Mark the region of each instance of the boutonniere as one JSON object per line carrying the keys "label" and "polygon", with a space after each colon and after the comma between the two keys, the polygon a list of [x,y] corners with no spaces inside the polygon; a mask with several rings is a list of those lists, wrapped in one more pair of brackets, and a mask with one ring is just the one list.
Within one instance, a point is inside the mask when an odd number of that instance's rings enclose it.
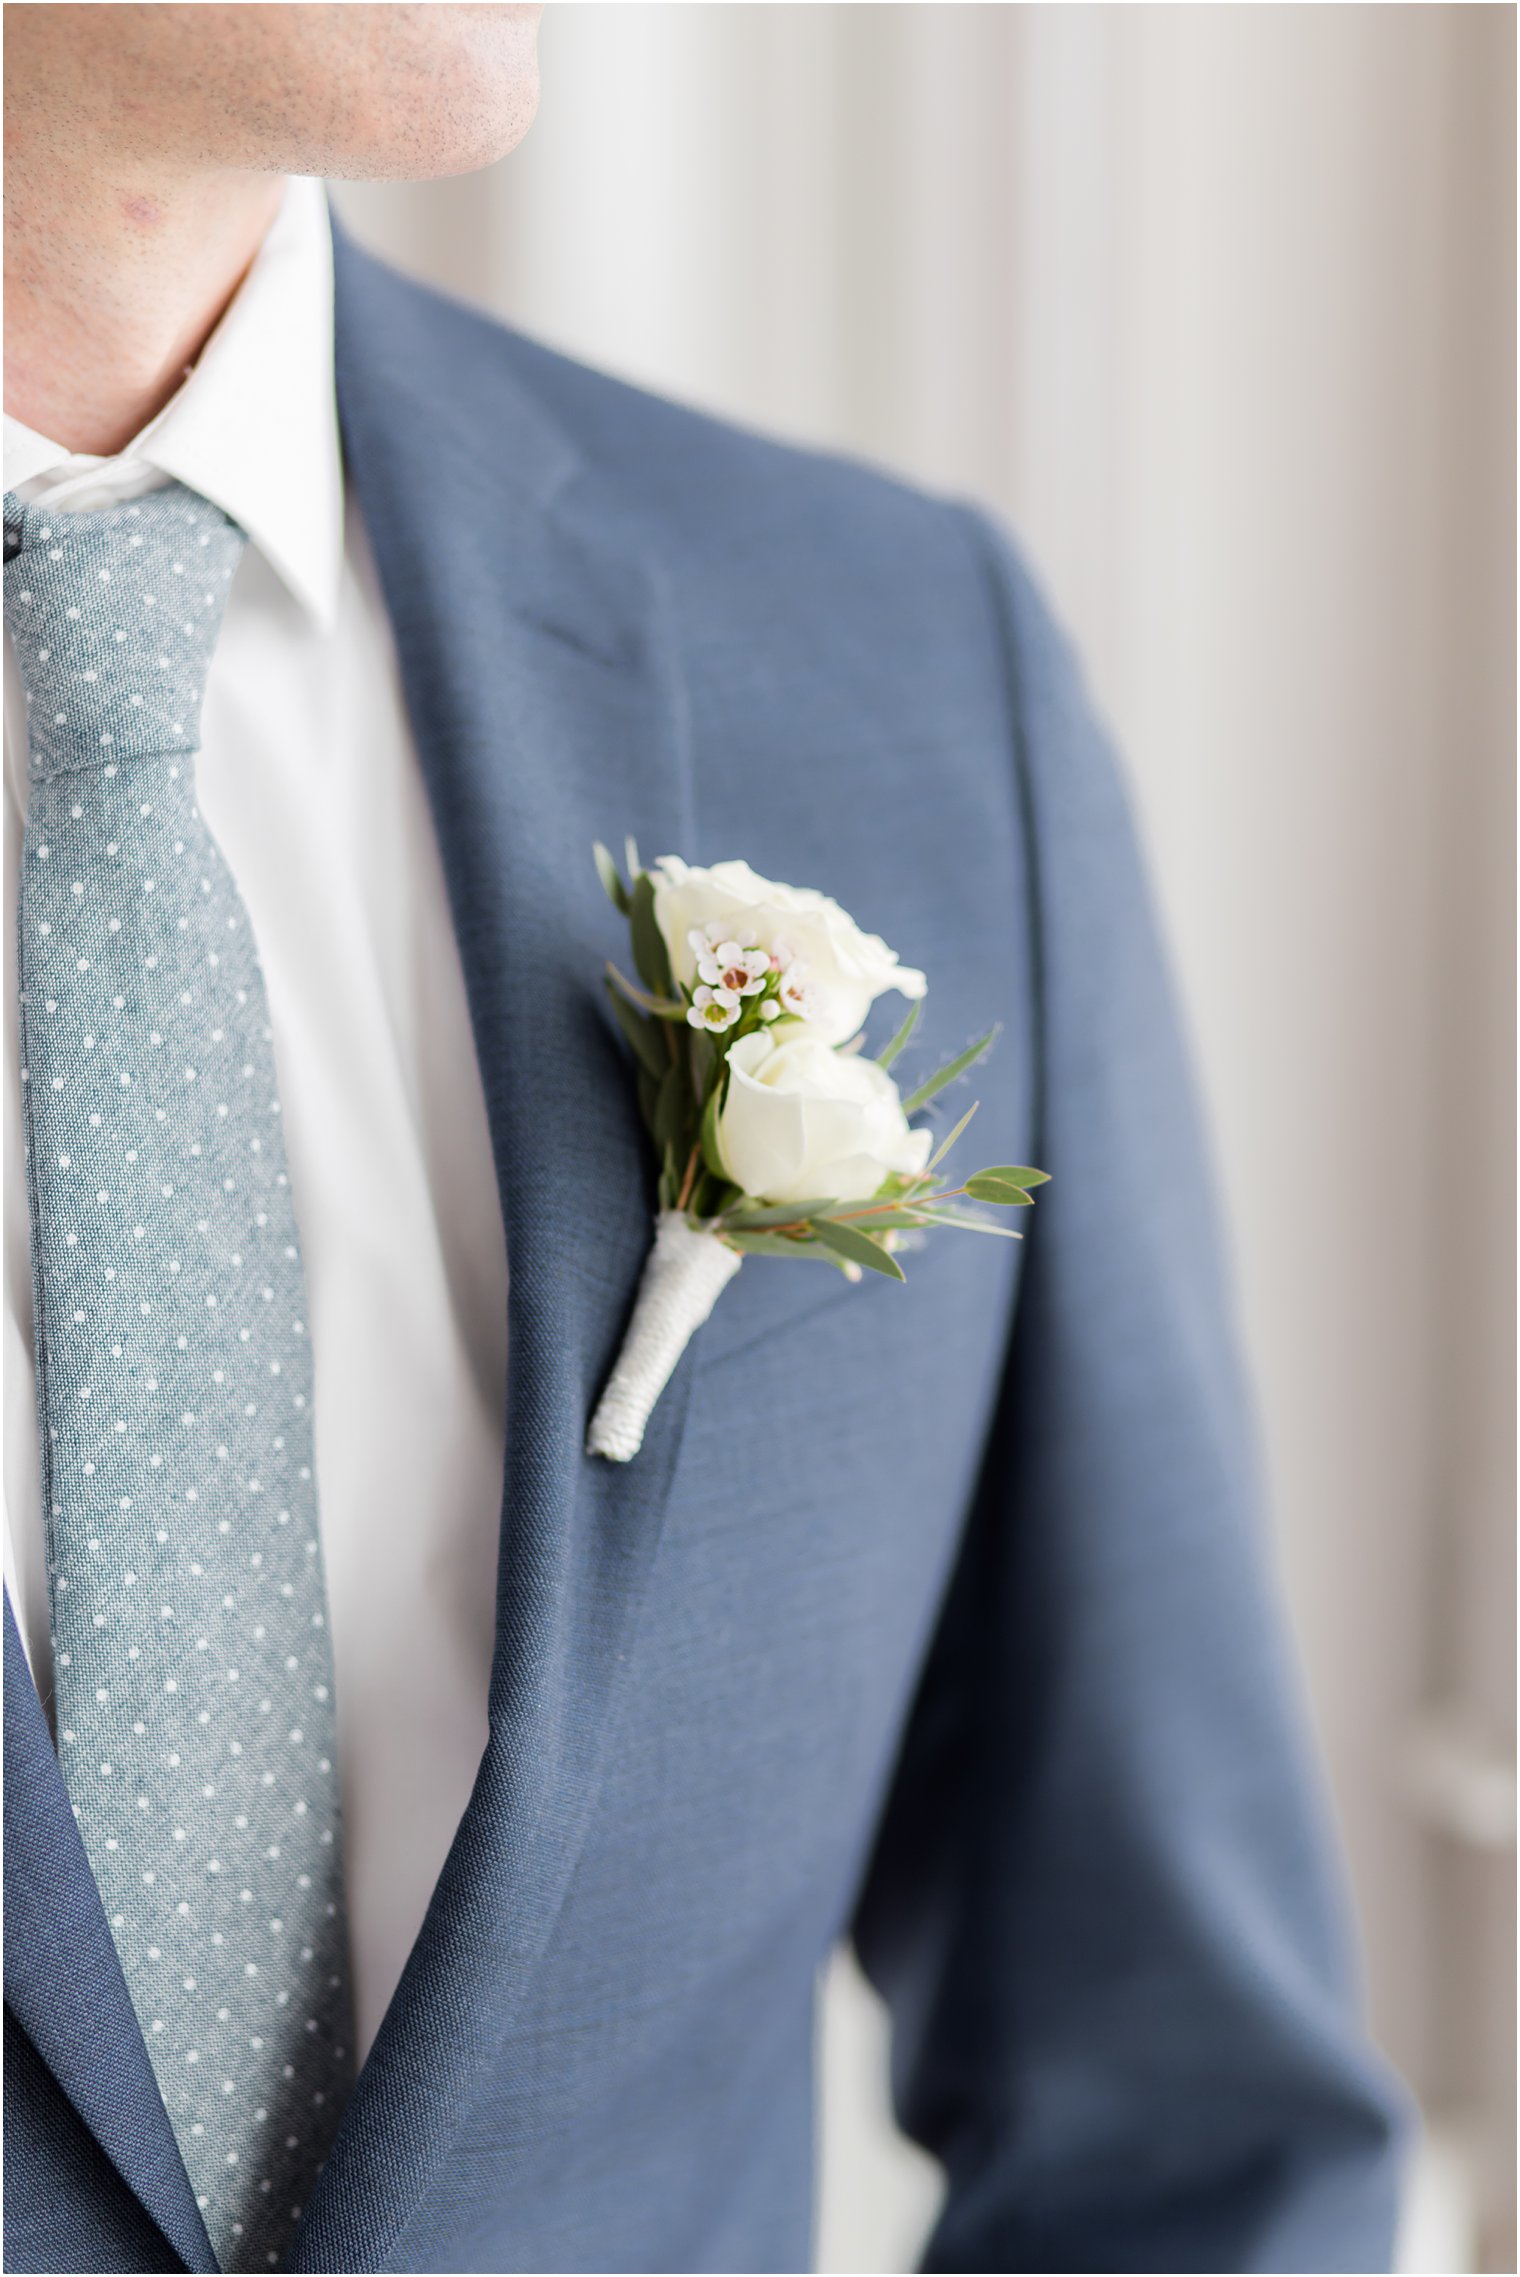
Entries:
{"label": "boutonniere", "polygon": [[[909,1119],[986,1053],[996,1032],[981,1036],[903,1098],[889,1070],[913,1032],[928,982],[824,893],[768,881],[737,860],[697,869],[670,855],[644,870],[630,841],[627,882],[604,846],[594,852],[607,897],[628,921],[636,982],[609,962],[606,982],[612,1009],[633,1053],[640,1106],[660,1163],[655,1237],[622,1351],[591,1422],[588,1452],[623,1462],[638,1452],[649,1417],[682,1352],[748,1254],[816,1261],[859,1281],[865,1270],[903,1281],[899,1252],[936,1227],[1018,1238],[1016,1232],[966,1205],[1026,1206],[1047,1174],[1025,1166],[988,1167],[951,1186],[939,1168],[977,1110],[973,1103],[940,1144]],[[863,1025],[873,1000],[892,989],[911,1001],[906,1018],[877,1059],[863,1056]]]}

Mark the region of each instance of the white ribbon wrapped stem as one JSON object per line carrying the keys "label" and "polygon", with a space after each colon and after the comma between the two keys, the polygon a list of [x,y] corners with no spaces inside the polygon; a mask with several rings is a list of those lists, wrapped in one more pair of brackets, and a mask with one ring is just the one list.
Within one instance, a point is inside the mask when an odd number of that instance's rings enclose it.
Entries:
{"label": "white ribbon wrapped stem", "polygon": [[616,1462],[628,1461],[639,1451],[650,1415],[693,1334],[708,1318],[721,1292],[742,1264],[742,1254],[712,1233],[696,1230],[679,1211],[665,1210],[657,1216],[654,1245],[647,1261],[624,1345],[592,1419],[587,1444],[588,1452]]}

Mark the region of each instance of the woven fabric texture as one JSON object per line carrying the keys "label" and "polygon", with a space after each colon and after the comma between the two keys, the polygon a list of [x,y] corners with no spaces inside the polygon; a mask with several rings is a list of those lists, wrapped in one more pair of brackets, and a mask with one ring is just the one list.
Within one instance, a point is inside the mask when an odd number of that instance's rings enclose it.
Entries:
{"label": "woven fabric texture", "polygon": [[352,2076],[332,1677],[312,1462],[311,1379],[298,1244],[284,1160],[268,1017],[253,941],[235,885],[195,804],[194,766],[202,693],[243,535],[214,506],[173,484],[127,506],[73,516],[6,501],[5,605],[28,696],[32,782],[22,860],[19,936],[36,1328],[60,1763],[166,2107],[222,2266],[266,2270],[279,2265],[336,2128]]}

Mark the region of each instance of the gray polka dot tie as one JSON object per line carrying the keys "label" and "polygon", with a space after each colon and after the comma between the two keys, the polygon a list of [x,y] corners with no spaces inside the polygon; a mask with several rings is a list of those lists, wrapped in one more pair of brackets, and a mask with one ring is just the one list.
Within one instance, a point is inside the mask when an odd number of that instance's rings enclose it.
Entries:
{"label": "gray polka dot tie", "polygon": [[6,498],[5,608],[29,703],[30,790],[18,918],[44,1509],[48,1519],[58,1746],[63,1772],[167,2110],[222,2267],[243,2271],[278,2266],[340,2117],[353,2074],[331,1656],[318,1529],[303,1280],[285,1164],[265,993],[246,911],[194,799],[202,690],[244,536],[217,508],[175,484],[122,507],[70,516]]}

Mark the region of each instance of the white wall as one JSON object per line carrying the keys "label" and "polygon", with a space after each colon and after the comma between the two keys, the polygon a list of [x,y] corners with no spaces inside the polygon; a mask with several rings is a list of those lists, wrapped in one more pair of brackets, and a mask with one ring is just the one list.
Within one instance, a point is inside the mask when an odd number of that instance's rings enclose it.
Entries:
{"label": "white wall", "polygon": [[[369,242],[575,354],[769,429],[875,456],[921,480],[988,498],[1015,522],[1077,633],[1130,762],[1213,1113],[1275,1490],[1282,1562],[1350,1851],[1379,2033],[1445,2127],[1446,2228],[1410,2252],[1427,2267],[1508,2266],[1513,1705],[1510,946],[1513,649],[1513,13],[1509,8],[702,6],[551,6],[539,124],[505,165],[459,183],[340,192],[343,209]],[[879,2268],[906,2255],[929,2200],[918,2168],[879,2160],[876,2018],[849,1985],[832,1995],[823,2252],[829,2267]],[[1475,2170],[1486,2241],[1457,2236]]]}

